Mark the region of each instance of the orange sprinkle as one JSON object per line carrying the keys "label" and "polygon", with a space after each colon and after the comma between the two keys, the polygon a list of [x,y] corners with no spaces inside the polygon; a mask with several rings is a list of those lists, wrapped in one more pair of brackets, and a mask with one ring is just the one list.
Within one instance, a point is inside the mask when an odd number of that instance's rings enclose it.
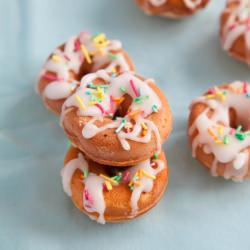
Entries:
{"label": "orange sprinkle", "polygon": [[137,110],[132,111],[127,115],[130,117],[134,117],[140,114],[141,114],[142,110],[141,109],[137,109]]}

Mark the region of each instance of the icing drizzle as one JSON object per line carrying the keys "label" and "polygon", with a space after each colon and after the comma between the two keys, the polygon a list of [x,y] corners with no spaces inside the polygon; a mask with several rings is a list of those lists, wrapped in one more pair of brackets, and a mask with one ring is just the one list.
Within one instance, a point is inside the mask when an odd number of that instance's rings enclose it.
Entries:
{"label": "icing drizzle", "polygon": [[73,80],[72,81],[71,72],[78,74],[81,66],[85,62],[91,65],[91,71],[95,71],[105,66],[105,69],[109,72],[111,72],[117,68],[121,71],[127,71],[131,69],[123,55],[120,51],[122,48],[121,42],[116,40],[107,40],[105,35],[102,33],[96,36],[91,36],[88,32],[83,32],[78,35],[80,36],[75,36],[69,39],[61,49],[57,48],[46,62],[40,74],[39,79],[43,78],[51,82],[45,87],[43,94],[47,99],[56,100],[67,98],[78,85],[77,81]]}
{"label": "icing drizzle", "polygon": [[[138,202],[142,193],[151,191],[153,187],[153,182],[157,174],[162,171],[165,167],[164,162],[160,160],[154,160],[155,164],[157,164],[157,168],[153,168],[151,165],[150,160],[147,160],[125,171],[123,177],[120,177],[120,179],[110,178],[103,175],[98,176],[94,173],[88,172],[89,170],[88,164],[83,155],[79,153],[77,158],[70,160],[62,170],[61,172],[62,180],[63,187],[66,194],[71,197],[72,196],[71,185],[72,176],[77,169],[81,170],[84,175],[83,184],[84,182],[83,201],[83,206],[86,211],[91,212],[97,212],[98,214],[97,222],[104,224],[105,220],[104,215],[106,206],[104,196],[104,184],[107,185],[108,190],[112,190],[107,184],[107,178],[116,185],[119,185],[119,181],[127,182],[132,192],[130,202],[131,206],[131,212],[130,216],[133,217],[137,215],[138,207]],[[89,216],[93,219],[95,218],[91,215]]]}
{"label": "icing drizzle", "polygon": [[[63,123],[64,116],[69,107],[78,107],[78,116],[87,116],[94,117],[82,128],[82,136],[88,139],[93,137],[97,134],[109,128],[116,128],[115,132],[119,139],[122,146],[125,150],[130,150],[130,146],[127,140],[131,140],[143,143],[148,143],[151,139],[152,131],[155,135],[157,140],[157,148],[156,150],[159,154],[161,146],[161,138],[158,129],[154,123],[146,118],[150,114],[158,111],[161,107],[161,101],[157,95],[149,86],[146,81],[141,80],[131,72],[126,72],[116,76],[110,76],[105,70],[100,70],[95,73],[89,74],[82,78],[80,86],[75,93],[68,98],[65,102],[62,109],[61,119],[62,125]],[[98,128],[94,123],[99,120],[102,121],[106,117],[112,118],[115,114],[120,104],[124,99],[125,94],[129,95],[133,100],[125,117],[118,117],[109,123]],[[105,84],[99,85],[93,85],[93,81],[97,79],[102,79]],[[136,124],[131,124],[133,120]]]}
{"label": "icing drizzle", "polygon": [[[203,150],[206,154],[213,154],[214,160],[211,169],[211,173],[214,177],[218,175],[218,164],[221,163],[225,165],[224,176],[227,179],[232,179],[236,181],[242,181],[248,172],[249,164],[249,154],[246,149],[250,146],[250,122],[248,118],[250,117],[250,94],[250,85],[245,82],[241,82],[237,81],[228,85],[228,89],[218,88],[217,87],[210,89],[208,94],[200,97],[193,101],[191,107],[197,103],[205,103],[208,107],[205,111],[200,114],[191,126],[189,130],[189,135],[192,135],[197,129],[198,133],[193,140],[192,143],[193,156],[196,157],[196,150],[199,145]],[[230,126],[230,109],[233,109],[237,115],[237,124],[239,124],[236,130]],[[209,117],[208,112],[212,110],[212,116]]]}
{"label": "icing drizzle", "polygon": [[233,46],[236,41],[239,37],[244,36],[244,38],[246,46],[247,62],[250,63],[250,1],[248,0],[228,0],[228,4],[234,3],[234,2],[238,4],[236,8],[235,8],[232,12],[231,7],[226,8],[225,13],[230,15],[229,16],[229,17],[222,31],[222,42],[224,50],[225,50],[229,51]]}

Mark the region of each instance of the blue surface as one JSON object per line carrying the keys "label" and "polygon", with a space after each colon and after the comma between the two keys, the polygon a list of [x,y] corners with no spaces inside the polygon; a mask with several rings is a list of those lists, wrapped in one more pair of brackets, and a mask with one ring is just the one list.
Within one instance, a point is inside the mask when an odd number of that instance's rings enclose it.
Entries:
{"label": "blue surface", "polygon": [[[1,81],[0,94],[0,221],[0,249],[18,249],[22,250],[37,249],[65,250],[72,249],[100,249],[117,250],[130,249],[209,250],[218,249],[222,250],[249,249],[250,245],[250,183],[237,184],[210,177],[209,173],[192,158],[187,144],[186,131],[186,123],[190,101],[212,85],[237,79],[250,80],[249,69],[243,64],[230,59],[220,48],[218,37],[218,16],[224,4],[222,0],[214,0],[205,11],[187,20],[175,22],[155,17],[148,17],[135,7],[132,1],[119,0],[59,0],[55,1],[15,0],[6,1],[0,0],[0,77]],[[171,137],[165,145],[170,167],[170,181],[169,188],[160,204],[145,216],[128,223],[101,226],[90,220],[79,212],[63,192],[59,172],[62,166],[67,141],[58,124],[58,119],[44,109],[41,101],[35,94],[33,88],[36,76],[45,59],[52,49],[72,35],[86,29],[95,32],[104,31],[111,38],[119,38],[134,59],[138,72],[143,75],[155,78],[169,99],[175,119],[175,127]]]}

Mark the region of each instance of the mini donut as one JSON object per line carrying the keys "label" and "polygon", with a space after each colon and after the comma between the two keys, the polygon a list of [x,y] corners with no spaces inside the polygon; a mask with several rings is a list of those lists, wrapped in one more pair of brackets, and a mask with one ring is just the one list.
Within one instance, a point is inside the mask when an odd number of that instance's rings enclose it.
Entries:
{"label": "mini donut", "polygon": [[220,34],[222,47],[226,51],[232,56],[237,59],[245,62],[250,64],[250,0],[228,0],[225,8],[221,15],[220,22]]}
{"label": "mini donut", "polygon": [[114,72],[133,71],[134,69],[133,63],[128,55],[124,50],[120,41],[114,40],[108,40],[103,33],[93,36],[86,32],[82,32],[77,36],[71,37],[66,43],[60,46],[49,56],[42,69],[38,79],[37,90],[43,98],[45,106],[50,110],[57,114],[60,114],[62,105],[67,97],[71,95],[79,84],[79,80],[85,75],[91,72],[94,72],[99,69],[104,69],[110,72]]}
{"label": "mini donut", "polygon": [[192,148],[193,156],[199,160],[204,165],[211,170],[211,174],[214,176],[219,176],[236,181],[242,181],[250,177],[250,157],[249,159],[250,150],[250,84],[246,82],[237,81],[232,83],[223,85],[209,89],[203,96],[199,97],[192,102],[189,120],[189,137]]}
{"label": "mini donut", "polygon": [[61,117],[61,124],[66,134],[73,144],[81,150],[89,158],[101,164],[113,166],[127,166],[134,165],[151,157],[155,154],[160,153],[161,149],[162,141],[167,138],[172,128],[172,117],[169,105],[164,95],[152,80],[145,80],[131,72],[126,72],[112,76],[102,69],[94,73],[88,74],[81,80],[81,84],[77,91],[68,98],[63,105]]}
{"label": "mini donut", "polygon": [[193,14],[199,10],[203,8],[208,4],[209,0],[135,0],[137,4],[146,14],[151,15],[155,15],[172,18],[181,18],[192,15]]}
{"label": "mini donut", "polygon": [[130,220],[139,216],[145,213],[157,204],[161,198],[166,188],[168,181],[168,170],[166,158],[163,152],[160,153],[158,159],[149,159],[133,167],[119,168],[111,168],[86,159],[82,153],[77,148],[71,147],[68,152],[65,159],[65,166],[61,172],[63,186],[64,190],[71,198],[76,207],[91,218],[100,223],[111,222],[117,222]]}

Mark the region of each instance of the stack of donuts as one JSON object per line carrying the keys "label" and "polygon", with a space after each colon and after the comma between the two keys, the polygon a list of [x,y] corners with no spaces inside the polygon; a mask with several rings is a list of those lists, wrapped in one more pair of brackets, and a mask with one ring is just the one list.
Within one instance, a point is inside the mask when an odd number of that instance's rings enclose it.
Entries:
{"label": "stack of donuts", "polygon": [[37,88],[47,108],[60,116],[60,123],[71,143],[65,158],[65,165],[61,173],[64,191],[70,196],[76,207],[93,219],[101,223],[123,221],[131,219],[143,214],[156,205],[165,191],[168,181],[168,170],[166,158],[162,148],[162,144],[170,134],[172,127],[172,117],[169,105],[164,95],[152,79],[147,79],[135,73],[133,63],[119,41],[108,40],[103,32],[94,36],[86,32],[82,32],[56,48],[48,58],[39,76]]}

